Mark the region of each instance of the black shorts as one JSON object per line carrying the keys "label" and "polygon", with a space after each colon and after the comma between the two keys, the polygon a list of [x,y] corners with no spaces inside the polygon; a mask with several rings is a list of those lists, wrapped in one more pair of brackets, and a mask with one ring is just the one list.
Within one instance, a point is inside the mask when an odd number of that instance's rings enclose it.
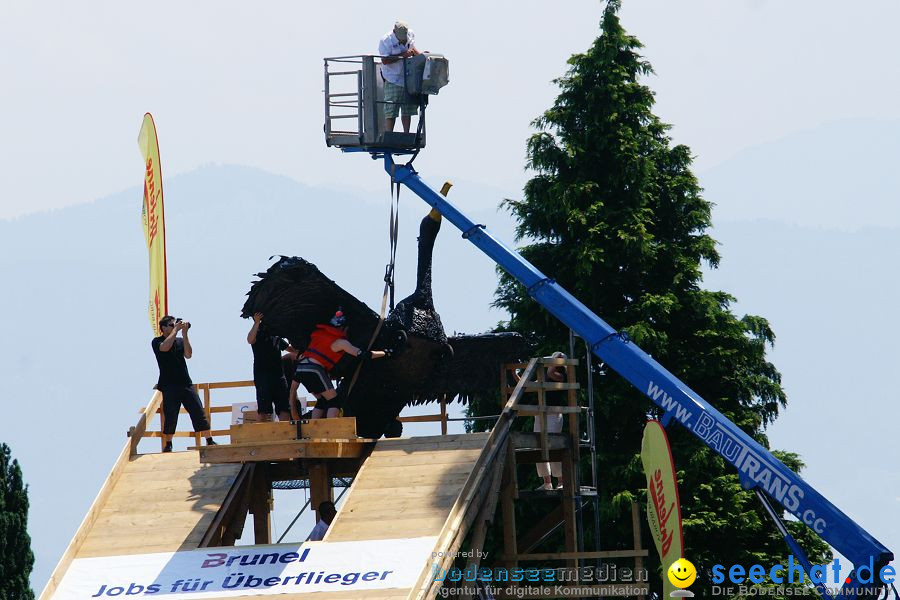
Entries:
{"label": "black shorts", "polygon": [[337,409],[343,409],[341,399],[339,395],[329,400],[322,398],[317,399],[314,407],[313,408],[327,411],[327,410],[332,408]]}
{"label": "black shorts", "polygon": [[330,378],[326,369],[320,365],[307,360],[301,360],[297,365],[294,373],[293,380],[301,384],[311,393],[318,396],[327,390],[333,390],[334,386]]}

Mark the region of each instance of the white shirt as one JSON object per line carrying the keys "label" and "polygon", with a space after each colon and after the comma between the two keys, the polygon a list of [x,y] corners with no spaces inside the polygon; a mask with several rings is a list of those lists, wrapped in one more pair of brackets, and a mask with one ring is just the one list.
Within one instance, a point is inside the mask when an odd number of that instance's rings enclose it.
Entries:
{"label": "white shirt", "polygon": [[324,520],[320,519],[316,524],[309,535],[306,541],[321,541],[327,531],[329,526]]}
{"label": "white shirt", "polygon": [[[379,42],[378,52],[380,56],[397,56],[410,49],[415,47],[414,42],[414,34],[412,30],[408,30],[407,35],[407,42],[403,45],[392,31],[385,35]],[[385,80],[396,85],[405,85],[404,78],[404,61],[401,59],[391,64],[382,64],[381,71]]]}

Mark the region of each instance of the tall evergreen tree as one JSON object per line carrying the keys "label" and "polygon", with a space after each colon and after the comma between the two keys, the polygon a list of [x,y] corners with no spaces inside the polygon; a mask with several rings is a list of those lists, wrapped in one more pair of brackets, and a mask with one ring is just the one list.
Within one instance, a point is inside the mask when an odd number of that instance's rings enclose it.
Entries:
{"label": "tall evergreen tree", "polygon": [[0,443],[0,600],[34,600],[34,594],[30,587],[29,580],[33,565],[34,559],[30,546],[30,538],[27,532],[27,514],[29,505],[27,495],[27,489],[23,482],[21,470],[17,461],[11,459],[11,451],[6,444]]}
{"label": "tall evergreen tree", "polygon": [[[718,266],[716,243],[705,231],[711,226],[711,209],[690,169],[692,157],[687,146],[671,144],[667,126],[653,114],[654,94],[640,79],[652,73],[651,65],[638,54],[642,44],[622,28],[618,15],[619,0],[610,0],[604,10],[599,37],[588,51],[571,57],[567,74],[556,81],[561,90],[553,106],[532,123],[537,131],[527,142],[528,167],[535,172],[521,199],[504,202],[517,220],[517,240],[529,242],[521,250],[524,256],[618,329],[626,331],[634,341],[761,444],[769,447],[764,431],[786,402],[779,372],[766,358],[766,347],[775,340],[768,322],[760,316],[736,316],[729,307],[735,299],[727,293],[702,289],[702,264]],[[709,593],[709,570],[713,564],[776,564],[789,553],[751,493],[741,489],[735,470],[685,431],[673,426],[669,431],[681,492],[687,557],[699,568],[699,593]],[[658,411],[642,394],[613,372],[599,384],[596,399],[600,489],[603,527],[601,544],[630,543],[628,511],[632,499],[644,499],[645,481],[639,458],[642,431],[648,415]],[[510,312],[509,328],[541,339],[545,353],[568,346],[568,330],[530,299],[523,287],[502,271],[494,303]],[[815,560],[827,561],[829,548],[805,528],[795,523],[789,525]],[[778,456],[795,470],[803,467],[796,455],[782,452]]]}

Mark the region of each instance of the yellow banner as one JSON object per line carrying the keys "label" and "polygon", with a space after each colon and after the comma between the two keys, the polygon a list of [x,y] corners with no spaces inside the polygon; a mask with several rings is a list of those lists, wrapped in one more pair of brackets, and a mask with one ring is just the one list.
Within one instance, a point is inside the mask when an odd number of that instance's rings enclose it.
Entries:
{"label": "yellow banner", "polygon": [[664,598],[670,597],[670,593],[676,590],[666,575],[671,564],[683,557],[684,550],[679,496],[671,452],[665,430],[658,421],[652,420],[646,424],[641,447],[641,457],[648,483],[648,494],[647,511],[650,528],[662,563]]}
{"label": "yellow banner", "polygon": [[138,140],[139,147],[145,163],[142,219],[146,243],[149,255],[150,292],[149,307],[149,319],[155,335],[160,336],[159,320],[168,313],[164,210],[163,205],[162,179],[156,130],[151,114],[147,113],[144,117]]}

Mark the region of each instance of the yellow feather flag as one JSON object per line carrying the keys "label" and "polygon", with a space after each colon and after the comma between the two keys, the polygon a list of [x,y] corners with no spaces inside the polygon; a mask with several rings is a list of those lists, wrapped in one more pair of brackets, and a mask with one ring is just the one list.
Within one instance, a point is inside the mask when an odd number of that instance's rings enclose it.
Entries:
{"label": "yellow feather flag", "polygon": [[670,597],[675,588],[670,581],[667,572],[672,563],[683,557],[684,551],[681,514],[677,483],[671,451],[665,430],[658,421],[652,420],[646,424],[641,447],[641,457],[648,483],[647,515],[650,527],[662,564],[664,597]]}
{"label": "yellow feather flag", "polygon": [[151,115],[146,113],[139,133],[138,144],[145,163],[142,219],[146,243],[149,255],[150,292],[149,305],[149,317],[152,328],[156,336],[160,336],[159,320],[168,313],[164,210],[163,203],[162,180],[158,143],[155,125]]}

